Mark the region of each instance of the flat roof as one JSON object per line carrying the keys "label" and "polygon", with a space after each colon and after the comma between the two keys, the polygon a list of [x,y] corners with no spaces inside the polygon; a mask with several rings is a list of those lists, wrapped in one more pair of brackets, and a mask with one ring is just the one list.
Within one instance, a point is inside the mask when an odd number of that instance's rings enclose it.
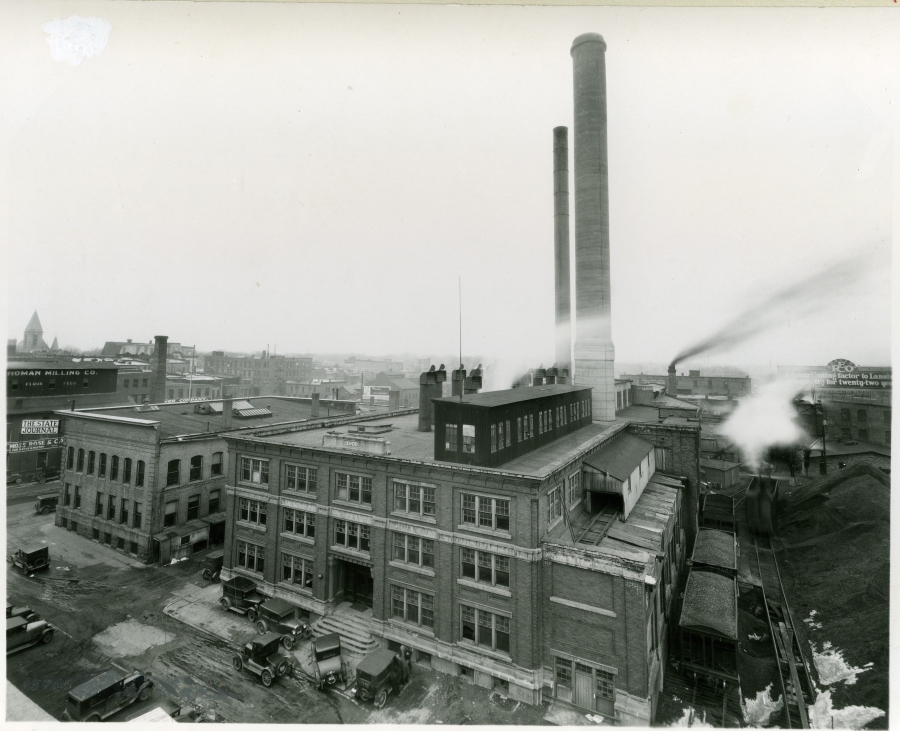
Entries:
{"label": "flat roof", "polygon": [[737,640],[737,604],[735,590],[735,579],[714,572],[693,570],[688,577],[679,624],[681,627],[716,633],[732,640]]}
{"label": "flat roof", "polygon": [[117,369],[119,365],[106,361],[90,361],[66,359],[28,360],[17,360],[11,357],[7,364],[7,371],[18,370],[42,370],[65,369],[69,370],[88,369]]}
{"label": "flat roof", "polygon": [[492,407],[541,399],[553,396],[589,391],[590,387],[558,384],[540,386],[524,387],[464,395],[462,399],[458,396],[433,399],[434,402],[465,404],[480,407]]}
{"label": "flat roof", "polygon": [[[222,398],[211,402],[203,401],[181,402],[154,404],[154,410],[144,410],[146,405],[136,405],[65,412],[68,416],[98,417],[140,425],[159,424],[161,439],[197,434],[229,432],[251,428],[271,427],[277,424],[311,420],[311,405],[309,401],[275,396],[241,398],[255,409],[264,410],[268,407],[273,416],[245,420],[235,417],[228,429],[223,427],[221,413],[202,414],[193,412],[195,405],[206,403],[217,404],[221,410]],[[319,409],[320,415],[328,412],[324,406]]]}
{"label": "flat roof", "polygon": [[692,559],[694,564],[703,564],[733,570],[737,570],[737,562],[735,540],[733,533],[712,529],[702,528],[697,531]]}

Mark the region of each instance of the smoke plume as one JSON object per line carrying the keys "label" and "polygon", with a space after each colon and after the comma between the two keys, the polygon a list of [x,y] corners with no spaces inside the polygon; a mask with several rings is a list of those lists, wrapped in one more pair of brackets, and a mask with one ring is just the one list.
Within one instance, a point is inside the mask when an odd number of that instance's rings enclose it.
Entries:
{"label": "smoke plume", "polygon": [[879,265],[876,247],[870,246],[845,259],[832,264],[823,271],[785,288],[766,300],[749,308],[723,325],[720,329],[679,353],[672,361],[671,367],[688,358],[702,354],[727,350],[772,327],[772,323],[800,317],[810,313],[824,311],[841,300],[834,293],[859,283]]}

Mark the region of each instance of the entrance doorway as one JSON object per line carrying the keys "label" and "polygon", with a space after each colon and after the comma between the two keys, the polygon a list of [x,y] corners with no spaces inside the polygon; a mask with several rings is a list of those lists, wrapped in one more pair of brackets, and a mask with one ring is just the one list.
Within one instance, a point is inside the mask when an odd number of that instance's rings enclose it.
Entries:
{"label": "entrance doorway", "polygon": [[372,575],[371,568],[343,561],[344,583],[344,600],[370,608],[373,606],[374,581]]}

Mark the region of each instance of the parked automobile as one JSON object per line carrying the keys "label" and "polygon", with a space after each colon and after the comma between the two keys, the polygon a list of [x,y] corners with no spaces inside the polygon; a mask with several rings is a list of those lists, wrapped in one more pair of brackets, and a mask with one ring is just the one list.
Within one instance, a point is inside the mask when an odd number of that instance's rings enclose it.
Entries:
{"label": "parked automobile", "polygon": [[22,474],[8,470],[6,472],[6,481],[7,485],[12,484],[17,484],[22,482],[23,478]]}
{"label": "parked automobile", "polygon": [[9,602],[7,603],[6,618],[8,619],[15,617],[21,617],[30,621],[34,619],[38,619],[39,617],[30,607],[17,607]]}
{"label": "parked automobile", "polygon": [[37,473],[33,477],[36,481],[42,484],[52,481],[58,480],[60,477],[60,470],[57,468],[49,468]]}
{"label": "parked automobile", "polygon": [[54,494],[52,495],[48,495],[38,496],[34,508],[35,513],[43,515],[49,514],[51,511],[55,512],[59,501],[59,494]]}
{"label": "parked automobile", "polygon": [[274,633],[267,633],[248,642],[242,649],[241,653],[233,656],[232,663],[235,670],[239,671],[246,669],[259,677],[264,686],[270,687],[275,679],[289,675],[293,669],[293,660],[290,656],[283,654],[280,648],[282,641],[281,635]]}
{"label": "parked automobile", "polygon": [[23,574],[27,575],[34,571],[49,567],[49,548],[46,544],[35,543],[18,550],[10,556],[10,560],[15,568],[19,569]]}
{"label": "parked automobile", "polygon": [[209,581],[219,582],[224,559],[224,550],[209,552],[206,556],[202,573],[202,577]]}
{"label": "parked automobile", "polygon": [[118,669],[106,671],[87,682],[75,688],[68,693],[66,707],[63,713],[63,720],[76,721],[97,722],[113,714],[137,700],[146,701],[153,692],[154,683],[144,673],[138,672],[127,673]]}
{"label": "parked automobile", "polygon": [[265,601],[266,597],[258,593],[256,583],[245,577],[237,576],[228,580],[222,585],[223,595],[220,602],[224,609],[246,614],[252,623],[256,621],[260,605]]}
{"label": "parked automobile", "polygon": [[313,643],[313,650],[315,669],[314,675],[317,687],[320,691],[327,685],[332,685],[338,682],[345,682],[346,676],[342,655],[340,636],[336,632],[316,638]]}
{"label": "parked automobile", "polygon": [[306,639],[312,635],[309,625],[296,617],[297,607],[280,598],[273,598],[266,601],[260,606],[256,623],[257,629],[260,634],[265,634],[272,631],[283,635],[282,643],[286,650],[291,650],[295,643]]}
{"label": "parked automobile", "polygon": [[41,619],[34,615],[33,619],[29,620],[21,616],[7,618],[6,654],[28,647],[39,644],[47,644],[53,639],[54,627],[45,620]]}
{"label": "parked automobile", "polygon": [[408,648],[402,647],[400,656],[389,649],[377,649],[365,657],[356,668],[356,684],[358,697],[364,701],[372,701],[377,708],[382,708],[385,704],[389,693],[397,692],[403,684],[407,682],[410,676],[411,658],[411,652]]}
{"label": "parked automobile", "polygon": [[135,710],[123,712],[124,718],[118,717],[114,721],[119,722],[169,722],[173,718],[176,722],[189,723],[199,722],[197,711],[191,705],[182,705],[165,697],[150,708],[145,707]]}

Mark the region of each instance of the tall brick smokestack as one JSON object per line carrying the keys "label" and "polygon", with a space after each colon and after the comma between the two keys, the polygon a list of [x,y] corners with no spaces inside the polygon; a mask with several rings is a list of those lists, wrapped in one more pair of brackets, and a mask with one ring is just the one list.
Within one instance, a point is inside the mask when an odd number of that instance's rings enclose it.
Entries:
{"label": "tall brick smokestack", "polygon": [[668,369],[667,380],[667,394],[672,397],[677,397],[677,379],[676,370],[674,365],[670,365]]}
{"label": "tall brick smokestack", "polygon": [[156,363],[153,384],[151,391],[151,403],[161,403],[165,402],[166,384],[167,354],[167,346],[168,336],[156,335],[155,340],[154,356]]}
{"label": "tall brick smokestack", "polygon": [[592,387],[592,419],[598,421],[615,420],[614,349],[611,337],[611,310],[607,130],[605,62],[606,43],[598,33],[586,33],[574,39],[571,51],[574,75],[574,129],[576,325],[574,378],[577,385]]}
{"label": "tall brick smokestack", "polygon": [[568,140],[568,127],[561,126],[554,128],[553,164],[554,182],[554,242],[555,284],[555,362],[560,368],[569,367],[571,360],[571,304],[570,279],[569,199]]}

